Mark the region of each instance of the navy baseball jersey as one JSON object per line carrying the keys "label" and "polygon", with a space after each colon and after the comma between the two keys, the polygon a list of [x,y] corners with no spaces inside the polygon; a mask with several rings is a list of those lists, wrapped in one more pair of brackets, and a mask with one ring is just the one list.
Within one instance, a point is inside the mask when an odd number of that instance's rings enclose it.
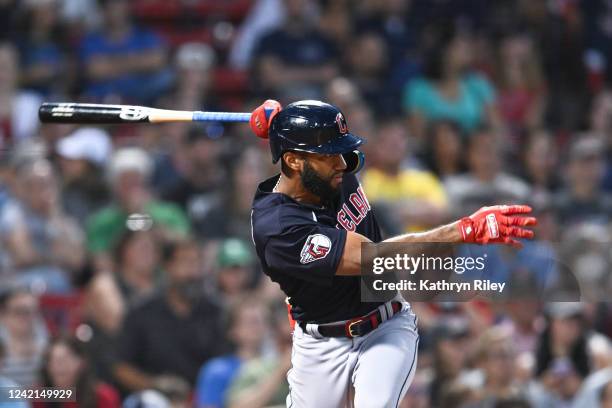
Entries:
{"label": "navy baseball jersey", "polygon": [[360,302],[360,276],[335,276],[345,246],[347,231],[354,231],[378,243],[381,239],[380,230],[364,192],[355,175],[348,174],[343,177],[340,198],[333,208],[329,208],[301,203],[284,194],[272,192],[279,175],[266,180],[259,185],[253,202],[252,221],[253,241],[264,272],[274,281],[278,283],[287,296],[292,307],[292,317],[298,321],[322,323],[349,319],[366,314],[382,303]]}

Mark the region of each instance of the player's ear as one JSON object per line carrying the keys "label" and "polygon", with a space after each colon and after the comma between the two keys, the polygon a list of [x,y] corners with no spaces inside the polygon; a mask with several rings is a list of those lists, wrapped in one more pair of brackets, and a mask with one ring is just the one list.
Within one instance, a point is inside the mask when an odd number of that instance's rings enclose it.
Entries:
{"label": "player's ear", "polygon": [[290,151],[283,155],[282,159],[288,168],[292,171],[299,173],[303,170],[304,158],[294,152]]}

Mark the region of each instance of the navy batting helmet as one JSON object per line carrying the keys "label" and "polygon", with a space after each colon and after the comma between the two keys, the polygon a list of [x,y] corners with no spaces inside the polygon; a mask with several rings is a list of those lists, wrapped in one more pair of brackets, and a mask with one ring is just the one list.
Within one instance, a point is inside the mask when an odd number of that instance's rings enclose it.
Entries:
{"label": "navy batting helmet", "polygon": [[298,151],[323,154],[342,154],[347,164],[347,172],[357,172],[363,167],[364,155],[356,149],[366,141],[350,133],[344,116],[338,108],[330,104],[314,100],[304,100],[289,104],[276,114],[271,123],[269,131],[269,140],[273,162],[276,163],[286,151]]}

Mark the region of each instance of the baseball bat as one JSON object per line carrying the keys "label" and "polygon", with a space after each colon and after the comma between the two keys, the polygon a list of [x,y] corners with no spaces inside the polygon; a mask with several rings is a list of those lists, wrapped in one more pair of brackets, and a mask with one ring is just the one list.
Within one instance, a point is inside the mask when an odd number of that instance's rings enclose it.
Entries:
{"label": "baseball bat", "polygon": [[252,113],[217,112],[197,111],[167,110],[141,106],[79,103],[43,103],[39,109],[39,118],[41,122],[48,123],[107,124],[142,123],[187,122],[204,122],[209,121],[232,122],[249,122]]}

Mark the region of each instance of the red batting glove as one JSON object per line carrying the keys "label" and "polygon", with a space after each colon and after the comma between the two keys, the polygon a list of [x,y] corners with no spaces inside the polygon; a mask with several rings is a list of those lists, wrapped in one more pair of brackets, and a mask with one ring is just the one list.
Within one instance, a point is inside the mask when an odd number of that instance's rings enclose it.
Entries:
{"label": "red batting glove", "polygon": [[278,101],[268,99],[251,113],[250,124],[251,129],[259,138],[268,139],[268,132],[271,122],[274,117],[283,108]]}
{"label": "red batting glove", "polygon": [[502,243],[509,244],[516,247],[521,248],[522,244],[514,238],[525,238],[529,239],[533,238],[534,234],[532,230],[520,227],[536,225],[537,221],[535,217],[526,217],[521,215],[529,213],[532,211],[531,207],[524,205],[499,205],[497,206],[483,207],[469,217],[464,217],[459,221],[458,226],[464,242],[469,243],[485,244],[494,243]]}

